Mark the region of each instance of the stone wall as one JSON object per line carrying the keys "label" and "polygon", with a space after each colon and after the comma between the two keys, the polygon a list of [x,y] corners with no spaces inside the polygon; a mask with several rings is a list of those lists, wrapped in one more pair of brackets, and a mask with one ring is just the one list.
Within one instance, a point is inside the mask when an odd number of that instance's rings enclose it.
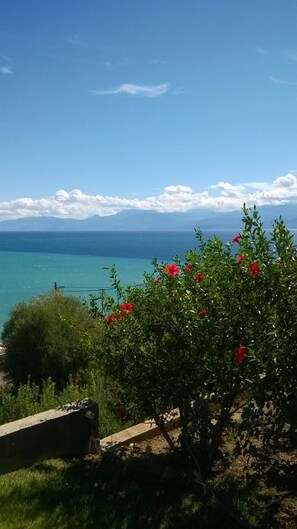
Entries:
{"label": "stone wall", "polygon": [[29,417],[0,426],[0,474],[14,470],[25,466],[29,466],[41,459],[61,457],[81,457],[89,453],[93,453],[97,450],[98,436],[98,406],[94,401],[86,400],[64,406],[58,409],[46,411]]}

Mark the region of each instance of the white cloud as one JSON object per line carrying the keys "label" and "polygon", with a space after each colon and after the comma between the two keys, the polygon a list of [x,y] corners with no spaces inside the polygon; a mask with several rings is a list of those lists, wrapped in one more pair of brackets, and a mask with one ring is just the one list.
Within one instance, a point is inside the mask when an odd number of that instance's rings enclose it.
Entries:
{"label": "white cloud", "polygon": [[297,209],[297,176],[290,173],[275,179],[272,183],[256,182],[236,185],[221,181],[209,187],[209,191],[195,192],[191,187],[183,185],[172,185],[166,187],[158,194],[141,199],[134,196],[130,198],[102,195],[87,195],[77,188],[71,191],[59,190],[53,196],[37,199],[23,197],[9,202],[0,202],[0,220],[34,216],[54,216],[62,218],[76,218],[80,219],[95,215],[105,216],[115,214],[126,209],[132,209],[155,210],[161,212],[180,212],[192,209],[210,209],[222,211],[240,210],[244,202],[249,206],[296,204]]}
{"label": "white cloud", "polygon": [[231,197],[242,197],[243,195],[244,187],[241,185],[233,185],[229,183],[224,182],[220,181],[222,182],[219,182],[215,185],[210,186],[211,188],[220,190],[222,195],[222,196]]}
{"label": "white cloud", "polygon": [[95,95],[111,95],[126,94],[134,96],[140,96],[149,98],[158,97],[164,94],[169,90],[170,86],[168,83],[156,85],[140,85],[125,83],[113,89],[101,90],[94,90],[90,91]]}
{"label": "white cloud", "polygon": [[179,185],[175,186],[168,186],[164,188],[164,193],[168,194],[169,195],[182,194],[186,193],[184,194],[192,193],[192,188],[187,186]]}
{"label": "white cloud", "polygon": [[276,187],[277,188],[281,187],[288,188],[295,188],[297,180],[297,178],[296,176],[292,174],[287,174],[289,175],[279,177],[272,183],[272,187]]}
{"label": "white cloud", "polygon": [[282,79],[277,78],[273,76],[270,76],[269,78],[273,83],[282,85],[293,86],[297,86],[297,81],[290,81]]}
{"label": "white cloud", "polygon": [[13,74],[13,70],[12,69],[10,66],[1,66],[0,69],[0,73],[4,75],[7,74]]}

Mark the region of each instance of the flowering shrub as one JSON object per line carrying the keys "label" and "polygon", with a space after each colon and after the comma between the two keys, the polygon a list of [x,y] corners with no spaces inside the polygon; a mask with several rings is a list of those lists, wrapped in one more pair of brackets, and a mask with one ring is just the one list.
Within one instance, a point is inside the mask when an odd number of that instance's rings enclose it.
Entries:
{"label": "flowering shrub", "polygon": [[249,446],[249,432],[263,441],[284,435],[288,429],[294,439],[296,423],[290,416],[290,404],[296,397],[296,392],[297,286],[296,253],[289,233],[282,220],[276,221],[270,237],[265,234],[256,209],[250,211],[243,207],[243,229],[226,245],[217,237],[203,241],[201,231],[196,232],[198,249],[185,254],[185,264],[176,259],[174,264],[160,264],[154,260],[154,274],[145,274],[144,288],[129,287],[125,292],[121,291],[114,269],[112,278],[119,295],[130,301],[117,308],[108,301],[112,314],[123,313],[123,318],[119,321],[112,317],[112,325],[106,325],[100,361],[106,373],[117,381],[121,388],[129,407],[141,415],[155,418],[171,446],[172,441],[163,427],[163,414],[171,408],[178,408],[180,413],[181,445],[196,451],[199,462],[207,473],[218,454],[225,429],[234,422],[234,413],[240,410],[242,419],[237,427],[241,449]]}

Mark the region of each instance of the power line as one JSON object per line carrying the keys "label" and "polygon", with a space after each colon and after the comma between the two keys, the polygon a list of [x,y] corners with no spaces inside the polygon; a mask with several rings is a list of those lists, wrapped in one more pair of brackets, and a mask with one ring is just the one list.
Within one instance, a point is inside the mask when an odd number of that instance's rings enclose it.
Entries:
{"label": "power line", "polygon": [[[63,292],[72,293],[79,293],[98,292],[98,291],[102,293],[106,291],[115,291],[116,289],[115,287],[97,286],[81,286],[63,285],[59,285],[56,281],[54,284],[54,289],[55,291],[59,290],[63,290]],[[122,286],[122,288],[125,288],[129,286],[140,287],[141,289],[144,285],[142,282],[141,284],[125,285]]]}

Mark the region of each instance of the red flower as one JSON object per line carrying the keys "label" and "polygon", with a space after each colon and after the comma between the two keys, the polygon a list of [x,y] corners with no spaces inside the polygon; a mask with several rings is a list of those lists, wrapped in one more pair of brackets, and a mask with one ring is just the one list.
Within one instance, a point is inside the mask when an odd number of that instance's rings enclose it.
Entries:
{"label": "red flower", "polygon": [[106,319],[106,323],[109,324],[110,324],[115,320],[116,316],[114,313],[111,313]]}
{"label": "red flower", "polygon": [[254,277],[258,275],[259,273],[259,269],[260,269],[259,265],[253,262],[249,264],[249,272],[250,276]]}
{"label": "red flower", "polygon": [[236,351],[235,356],[235,363],[238,364],[242,363],[244,361],[245,357],[245,352],[247,348],[245,346],[241,345],[240,345]]}
{"label": "red flower", "polygon": [[187,264],[185,268],[185,272],[187,273],[191,270],[193,265],[190,263],[188,264]]}
{"label": "red flower", "polygon": [[237,255],[237,262],[239,263],[243,260],[244,256],[242,254],[238,254],[240,255]]}
{"label": "red flower", "polygon": [[161,280],[162,279],[160,275],[159,277],[155,279],[154,283],[157,284],[161,281]]}
{"label": "red flower", "polygon": [[195,276],[195,279],[196,283],[200,283],[204,276],[204,275],[203,273],[199,273],[199,274]]}
{"label": "red flower", "polygon": [[132,304],[126,302],[121,305],[119,309],[122,314],[126,314],[130,312],[132,312],[133,308]]}
{"label": "red flower", "polygon": [[120,313],[118,313],[116,317],[118,319],[116,320],[121,320],[122,318],[122,314]]}
{"label": "red flower", "polygon": [[170,277],[174,277],[176,275],[180,274],[180,271],[178,267],[174,264],[169,264],[171,265],[166,265],[164,269],[164,273],[169,275]]}
{"label": "red flower", "polygon": [[241,238],[241,234],[239,234],[233,238],[232,239],[232,243],[238,243]]}
{"label": "red flower", "polygon": [[208,316],[208,312],[206,308],[203,307],[199,309],[199,315],[202,319],[203,318]]}

